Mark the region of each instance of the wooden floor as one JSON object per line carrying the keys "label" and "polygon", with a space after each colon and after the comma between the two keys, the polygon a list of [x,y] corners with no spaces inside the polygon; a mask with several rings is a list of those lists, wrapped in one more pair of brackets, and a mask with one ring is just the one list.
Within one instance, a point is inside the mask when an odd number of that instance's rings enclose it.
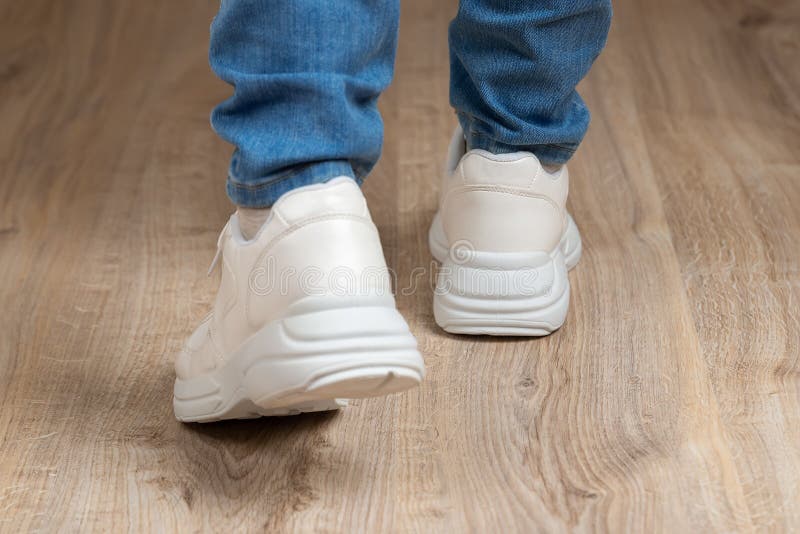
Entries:
{"label": "wooden floor", "polygon": [[[229,148],[208,128],[208,111],[231,92],[207,67],[207,31],[217,3],[210,0],[114,2],[100,0],[3,2],[0,12],[0,531],[433,531],[782,532],[800,530],[800,3],[787,1],[619,0],[608,47],[581,89],[595,117],[586,140],[572,164],[570,208],[584,235],[585,255],[571,277],[573,293],[567,324],[549,338],[504,340],[446,335],[434,325],[429,284],[397,299],[426,357],[428,376],[420,388],[399,396],[355,402],[341,413],[200,425],[180,425],[172,416],[173,354],[212,303],[215,282],[205,277],[219,229],[232,209],[223,191]],[[425,237],[435,206],[441,160],[455,119],[447,104],[448,64],[445,31],[454,3],[405,0],[395,83],[382,100],[387,132],[384,157],[365,187],[391,265],[406,281],[415,267],[431,265]]]}

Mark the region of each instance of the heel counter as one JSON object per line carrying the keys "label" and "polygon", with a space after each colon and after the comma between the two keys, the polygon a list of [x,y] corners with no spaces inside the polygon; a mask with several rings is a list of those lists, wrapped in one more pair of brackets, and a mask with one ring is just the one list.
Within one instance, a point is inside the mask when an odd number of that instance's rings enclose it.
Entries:
{"label": "heel counter", "polygon": [[[333,273],[343,279],[350,279],[354,282],[349,289],[358,294],[368,294],[375,291],[383,291],[387,287],[391,291],[389,275],[377,229],[369,217],[347,214],[334,214],[313,220],[295,231],[297,242],[312,248],[304,253],[305,261],[297,260],[295,266],[314,269],[329,276]],[[328,289],[335,293],[343,290],[341,286],[330,283]],[[288,237],[285,245],[292,246],[288,241],[293,238]]]}
{"label": "heel counter", "polygon": [[547,173],[533,154],[525,152],[495,155],[481,150],[473,150],[465,155],[451,176],[441,208],[444,232],[449,242],[466,241],[477,250],[501,252],[532,251],[551,251],[556,247],[566,224],[566,201],[568,190],[568,173],[565,166],[556,174]]}
{"label": "heel counter", "polygon": [[251,324],[262,324],[271,319],[275,309],[287,310],[307,299],[327,299],[331,306],[362,300],[371,300],[393,302],[391,279],[385,261],[376,228],[369,218],[348,214],[329,214],[314,218],[292,227],[265,249],[251,270],[248,312]]}
{"label": "heel counter", "polygon": [[443,205],[442,225],[448,241],[451,245],[456,242],[467,243],[469,247],[475,250],[491,252],[551,251],[557,246],[564,227],[564,217],[561,209],[551,199],[514,190],[506,190],[498,186],[471,186],[452,191]]}
{"label": "heel counter", "polygon": [[294,225],[323,214],[347,214],[369,218],[369,213],[365,199],[359,187],[353,179],[348,177],[338,177],[326,183],[307,186],[290,191],[281,197],[273,207],[273,212],[288,226]]}

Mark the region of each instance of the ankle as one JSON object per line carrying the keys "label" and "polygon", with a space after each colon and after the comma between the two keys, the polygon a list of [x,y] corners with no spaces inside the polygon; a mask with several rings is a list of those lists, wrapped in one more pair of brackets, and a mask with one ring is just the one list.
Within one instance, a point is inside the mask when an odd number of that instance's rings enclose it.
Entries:
{"label": "ankle", "polygon": [[268,218],[270,213],[270,208],[251,208],[237,207],[237,214],[239,227],[243,237],[247,240],[252,239],[256,235]]}
{"label": "ankle", "polygon": [[555,174],[559,172],[563,166],[563,164],[542,164],[543,169],[549,173],[551,174]]}

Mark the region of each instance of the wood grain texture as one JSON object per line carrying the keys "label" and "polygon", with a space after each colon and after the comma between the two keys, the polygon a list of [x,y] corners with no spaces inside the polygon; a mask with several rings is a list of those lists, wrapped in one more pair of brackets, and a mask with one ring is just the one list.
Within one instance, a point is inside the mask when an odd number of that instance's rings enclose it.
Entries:
{"label": "wood grain texture", "polygon": [[219,230],[230,211],[223,184],[230,149],[208,128],[208,111],[230,92],[207,68],[207,28],[217,6],[212,1],[126,2],[33,0],[0,4],[0,531],[409,531],[788,532],[800,530],[800,20],[798,2],[618,0],[608,47],[581,89],[595,117],[586,140],[572,164],[570,208],[584,235],[585,255],[571,276],[573,296],[566,326],[549,338],[505,340],[446,335],[433,324],[426,232],[435,208],[442,157],[455,119],[447,104],[448,70],[446,28],[454,3],[405,0],[395,82],[381,101],[387,130],[384,157],[364,187],[401,288],[423,268],[416,290],[397,297],[426,358],[429,373],[421,388],[395,397],[358,401],[340,413],[185,426],[171,416],[172,356],[213,300],[214,282],[204,276]]}

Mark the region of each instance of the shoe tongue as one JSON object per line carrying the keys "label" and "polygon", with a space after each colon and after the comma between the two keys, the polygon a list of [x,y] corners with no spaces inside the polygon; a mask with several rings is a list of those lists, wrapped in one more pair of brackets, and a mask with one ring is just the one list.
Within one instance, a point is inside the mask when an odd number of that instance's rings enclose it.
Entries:
{"label": "shoe tongue", "polygon": [[366,203],[360,189],[353,179],[348,177],[338,177],[326,183],[302,187],[289,192],[282,196],[273,206],[273,211],[278,213],[286,222],[290,224],[299,220],[318,215],[330,213],[344,213],[362,216],[366,213]]}

